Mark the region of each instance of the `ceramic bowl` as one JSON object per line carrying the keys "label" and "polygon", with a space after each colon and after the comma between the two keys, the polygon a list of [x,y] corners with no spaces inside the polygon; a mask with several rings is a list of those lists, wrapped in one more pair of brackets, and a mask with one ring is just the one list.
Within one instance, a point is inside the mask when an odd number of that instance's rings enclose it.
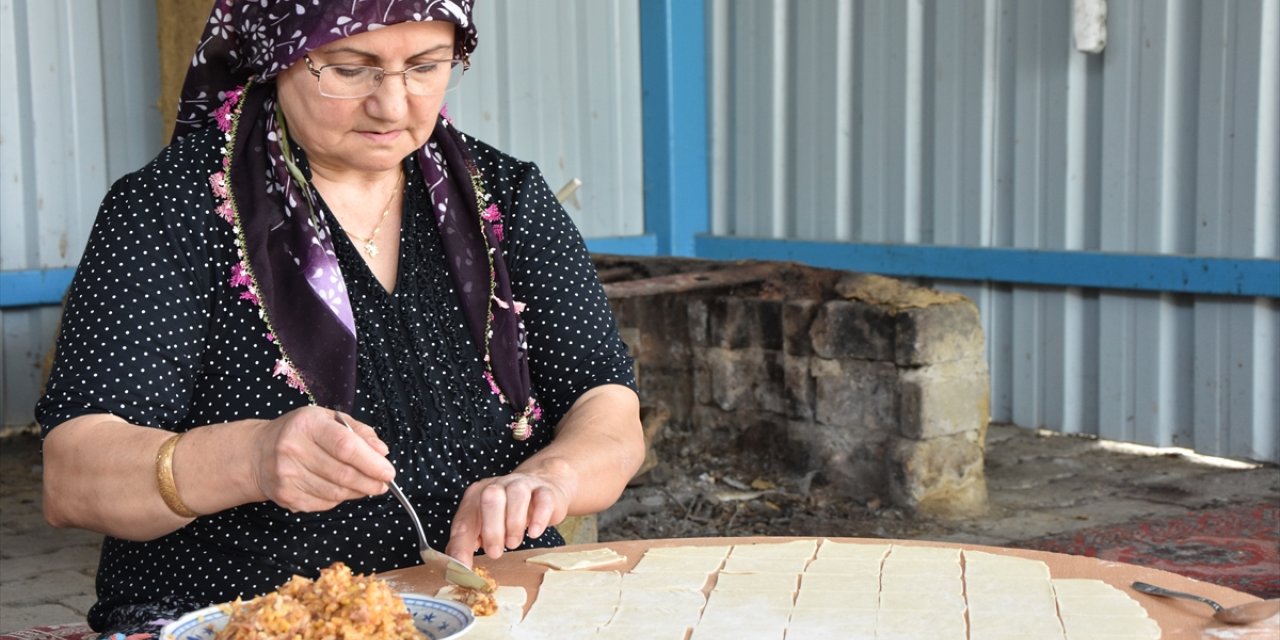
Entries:
{"label": "ceramic bowl", "polygon": [[[445,640],[459,637],[474,624],[474,618],[468,606],[455,602],[412,593],[401,593],[401,597],[404,601],[417,629],[430,640]],[[215,605],[188,613],[165,626],[160,635],[160,640],[212,640],[228,621],[228,616]]]}

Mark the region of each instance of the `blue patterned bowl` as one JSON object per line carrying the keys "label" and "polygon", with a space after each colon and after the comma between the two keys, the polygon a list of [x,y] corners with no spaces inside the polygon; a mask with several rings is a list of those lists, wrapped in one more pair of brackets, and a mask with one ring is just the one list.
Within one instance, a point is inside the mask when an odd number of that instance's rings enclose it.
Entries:
{"label": "blue patterned bowl", "polygon": [[[419,594],[401,593],[400,597],[404,600],[417,629],[430,640],[443,640],[456,638],[464,634],[475,622],[469,607],[453,601],[439,599]],[[160,640],[212,640],[228,621],[228,616],[215,605],[188,613],[165,626],[160,635]]]}

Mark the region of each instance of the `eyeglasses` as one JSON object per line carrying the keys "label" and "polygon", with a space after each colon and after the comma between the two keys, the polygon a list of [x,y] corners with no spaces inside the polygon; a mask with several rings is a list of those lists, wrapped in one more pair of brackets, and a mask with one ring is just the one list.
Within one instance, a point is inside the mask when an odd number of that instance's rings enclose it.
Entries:
{"label": "eyeglasses", "polygon": [[317,79],[321,95],[332,98],[345,99],[363,98],[377,91],[386,76],[401,75],[407,92],[419,96],[440,95],[456,87],[470,65],[467,59],[433,61],[412,66],[395,73],[376,66],[338,64],[325,65],[317,69],[308,55],[304,56],[308,69]]}

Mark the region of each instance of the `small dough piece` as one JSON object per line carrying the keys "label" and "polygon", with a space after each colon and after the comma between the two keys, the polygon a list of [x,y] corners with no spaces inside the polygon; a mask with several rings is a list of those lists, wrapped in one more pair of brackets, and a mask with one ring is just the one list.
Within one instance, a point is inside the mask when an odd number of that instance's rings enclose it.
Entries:
{"label": "small dough piece", "polygon": [[539,564],[561,570],[586,570],[616,565],[626,562],[626,557],[609,548],[605,547],[586,551],[561,552],[553,552],[536,555],[525,560],[529,563]]}

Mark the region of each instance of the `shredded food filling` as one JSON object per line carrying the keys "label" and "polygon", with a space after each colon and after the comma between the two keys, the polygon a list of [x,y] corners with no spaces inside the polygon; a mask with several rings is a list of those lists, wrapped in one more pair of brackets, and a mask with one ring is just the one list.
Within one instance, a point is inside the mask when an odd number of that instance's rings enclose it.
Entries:
{"label": "shredded food filling", "polygon": [[417,630],[404,602],[385,581],[373,576],[357,576],[340,561],[322,570],[318,579],[313,580],[297,575],[274,592],[246,601],[237,600],[221,606],[229,617],[227,625],[217,633],[214,640],[264,640],[276,638],[289,638],[299,640],[382,638],[398,640],[423,639],[424,635]]}
{"label": "shredded food filling", "polygon": [[455,592],[460,602],[471,608],[473,615],[478,617],[494,615],[497,611],[498,605],[494,594],[497,585],[496,580],[490,576],[487,570],[481,567],[475,567],[474,570],[477,575],[484,579],[488,586],[488,590],[481,590],[455,585]]}

